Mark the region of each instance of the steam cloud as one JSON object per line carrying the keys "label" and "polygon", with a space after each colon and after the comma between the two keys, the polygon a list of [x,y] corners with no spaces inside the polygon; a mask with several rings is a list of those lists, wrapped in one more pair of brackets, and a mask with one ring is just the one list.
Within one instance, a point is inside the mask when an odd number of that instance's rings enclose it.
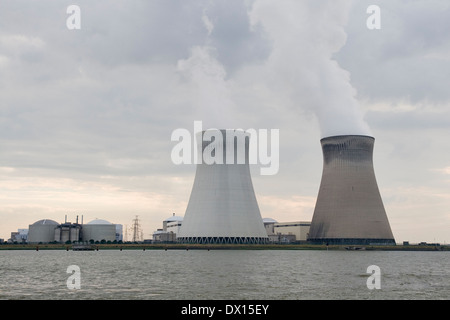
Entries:
{"label": "steam cloud", "polygon": [[[346,0],[282,0],[278,1],[268,0],[255,0],[249,7],[248,14],[250,25],[254,29],[261,26],[272,47],[268,58],[258,66],[251,69],[253,82],[264,82],[264,86],[277,95],[283,95],[291,100],[294,106],[301,113],[306,111],[315,114],[318,120],[322,137],[351,134],[371,135],[369,127],[365,121],[356,97],[356,92],[350,82],[350,74],[339,66],[332,56],[344,46],[346,40],[345,25],[351,2]],[[237,109],[233,100],[233,86],[227,76],[225,67],[217,59],[216,48],[206,45],[192,47],[190,57],[178,61],[178,71],[186,77],[195,88],[197,95],[195,103],[200,109],[206,127],[233,128],[234,113]],[[202,18],[207,34],[207,41],[213,35],[214,25],[203,10]],[[233,81],[239,82],[240,78]]]}
{"label": "steam cloud", "polygon": [[225,129],[232,128],[231,114],[234,112],[235,105],[231,98],[232,95],[228,84],[226,80],[226,72],[225,68],[216,58],[217,53],[216,48],[207,44],[209,38],[214,28],[214,25],[203,10],[202,20],[208,33],[208,37],[204,46],[195,46],[190,49],[190,55],[188,59],[178,60],[177,69],[183,76],[187,78],[194,87],[195,96],[194,102],[201,113],[201,119],[205,129],[210,128]]}
{"label": "steam cloud", "polygon": [[267,0],[256,0],[249,14],[252,26],[261,24],[273,43],[273,49],[265,65],[269,73],[267,77],[272,79],[272,85],[290,95],[299,103],[299,108],[304,108],[315,113],[319,122],[322,136],[328,136],[346,134],[357,134],[370,135],[369,127],[364,120],[356,98],[356,92],[350,83],[350,75],[337,64],[332,58],[333,54],[339,51],[346,42],[346,34],[344,29],[351,2],[343,0],[308,0],[304,1],[290,0],[275,1]]}

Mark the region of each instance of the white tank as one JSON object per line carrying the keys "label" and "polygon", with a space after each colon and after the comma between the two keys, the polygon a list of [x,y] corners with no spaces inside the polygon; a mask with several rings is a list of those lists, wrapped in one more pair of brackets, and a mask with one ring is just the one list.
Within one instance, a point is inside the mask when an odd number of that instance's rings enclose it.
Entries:
{"label": "white tank", "polygon": [[108,241],[112,241],[116,240],[116,225],[109,222],[105,220],[99,219],[95,219],[86,224],[83,224],[81,232],[82,234],[82,241],[101,241],[103,240]]}

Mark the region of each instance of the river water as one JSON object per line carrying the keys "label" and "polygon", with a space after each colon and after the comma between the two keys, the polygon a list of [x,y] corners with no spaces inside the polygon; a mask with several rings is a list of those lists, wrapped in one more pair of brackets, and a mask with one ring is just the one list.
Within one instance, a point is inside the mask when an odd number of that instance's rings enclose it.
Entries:
{"label": "river water", "polygon": [[[103,299],[216,300],[220,299],[259,300],[308,300],[313,299],[350,300],[403,300],[407,299],[434,300],[450,298],[450,252],[366,251],[286,250],[134,250],[66,251],[59,250],[21,251],[6,251],[0,251],[0,299],[61,299]],[[373,274],[366,269],[373,264],[379,268],[379,274]],[[368,289],[368,282],[373,285],[378,283],[380,288]],[[77,266],[80,272],[73,272],[70,266]]]}

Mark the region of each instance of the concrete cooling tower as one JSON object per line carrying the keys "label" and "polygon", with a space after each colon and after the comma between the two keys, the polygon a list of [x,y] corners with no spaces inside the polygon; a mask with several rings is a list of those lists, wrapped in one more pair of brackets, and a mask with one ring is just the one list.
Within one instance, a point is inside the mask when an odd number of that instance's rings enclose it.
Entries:
{"label": "concrete cooling tower", "polygon": [[308,240],[314,243],[369,245],[370,244],[396,245],[377,185],[373,165],[373,154],[374,138],[368,136],[346,135],[328,137],[321,140],[323,155],[323,173],[316,205],[311,224]]}
{"label": "concrete cooling tower", "polygon": [[[268,236],[264,226],[252,184],[249,165],[249,143],[250,135],[243,131],[210,129],[197,135],[199,157],[202,163],[197,163],[196,174],[190,198],[180,230],[177,236],[179,242],[186,243],[235,243],[239,244],[256,243],[268,243]],[[215,138],[210,138],[212,133]]]}

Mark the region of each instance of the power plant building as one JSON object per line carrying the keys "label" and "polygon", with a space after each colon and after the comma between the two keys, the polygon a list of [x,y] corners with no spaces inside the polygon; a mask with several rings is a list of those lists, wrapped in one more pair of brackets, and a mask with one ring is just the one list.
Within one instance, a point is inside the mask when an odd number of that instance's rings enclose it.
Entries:
{"label": "power plant building", "polygon": [[196,137],[198,144],[198,159],[202,160],[197,164],[195,179],[186,212],[177,238],[180,243],[268,243],[268,237],[260,213],[252,183],[249,165],[249,145],[250,135],[241,130],[223,130],[211,129],[199,133]]}
{"label": "power plant building", "polygon": [[326,137],[321,140],[323,155],[323,172],[315,209],[309,232],[308,240],[314,243],[367,245],[372,244],[396,244],[394,239],[377,184],[373,166],[373,154],[374,138],[369,136],[351,135]]}
{"label": "power plant building", "polygon": [[55,228],[54,237],[54,241],[64,243],[71,241],[69,242],[80,241],[81,225],[77,224],[73,224],[69,222],[65,222],[65,223],[59,225]]}
{"label": "power plant building", "polygon": [[11,236],[8,242],[13,242],[22,243],[27,242],[28,234],[28,229],[17,229],[19,230],[15,232],[11,232]]}
{"label": "power plant building", "polygon": [[108,221],[100,219],[95,219],[86,224],[82,224],[82,235],[81,240],[85,242],[92,241],[112,241],[116,240],[116,225]]}
{"label": "power plant building", "polygon": [[307,238],[311,224],[311,222],[303,221],[295,221],[293,222],[275,223],[273,226],[275,236],[276,235],[291,235],[295,237],[295,241],[299,242],[301,241],[306,242]]}
{"label": "power plant building", "polygon": [[57,242],[61,243],[82,241],[86,242],[93,241],[114,241],[122,238],[122,226],[120,225],[113,224],[105,220],[96,219],[86,224],[78,224],[78,217],[77,219],[77,223],[65,222],[60,224],[55,221],[47,219],[40,220],[29,226],[27,241],[29,243],[44,243]]}
{"label": "power plant building", "polygon": [[172,216],[168,218],[163,221],[163,231],[170,233],[178,234],[183,222],[183,217],[172,215],[174,216]]}
{"label": "power plant building", "polygon": [[55,235],[55,230],[59,224],[55,221],[48,219],[44,219],[35,222],[29,226],[28,236],[27,243],[48,243],[54,241]]}
{"label": "power plant building", "polygon": [[183,221],[183,217],[179,216],[175,216],[175,214],[172,214],[174,215],[168,218],[163,221],[163,227],[162,229],[158,229],[153,233],[152,237],[152,241],[155,242],[176,242],[177,240],[177,236],[181,227]]}
{"label": "power plant building", "polygon": [[298,243],[307,241],[307,237],[311,223],[312,222],[306,221],[282,222],[278,222],[271,218],[264,218],[263,220],[266,231],[269,237],[270,242],[275,243],[290,243],[294,242]]}

